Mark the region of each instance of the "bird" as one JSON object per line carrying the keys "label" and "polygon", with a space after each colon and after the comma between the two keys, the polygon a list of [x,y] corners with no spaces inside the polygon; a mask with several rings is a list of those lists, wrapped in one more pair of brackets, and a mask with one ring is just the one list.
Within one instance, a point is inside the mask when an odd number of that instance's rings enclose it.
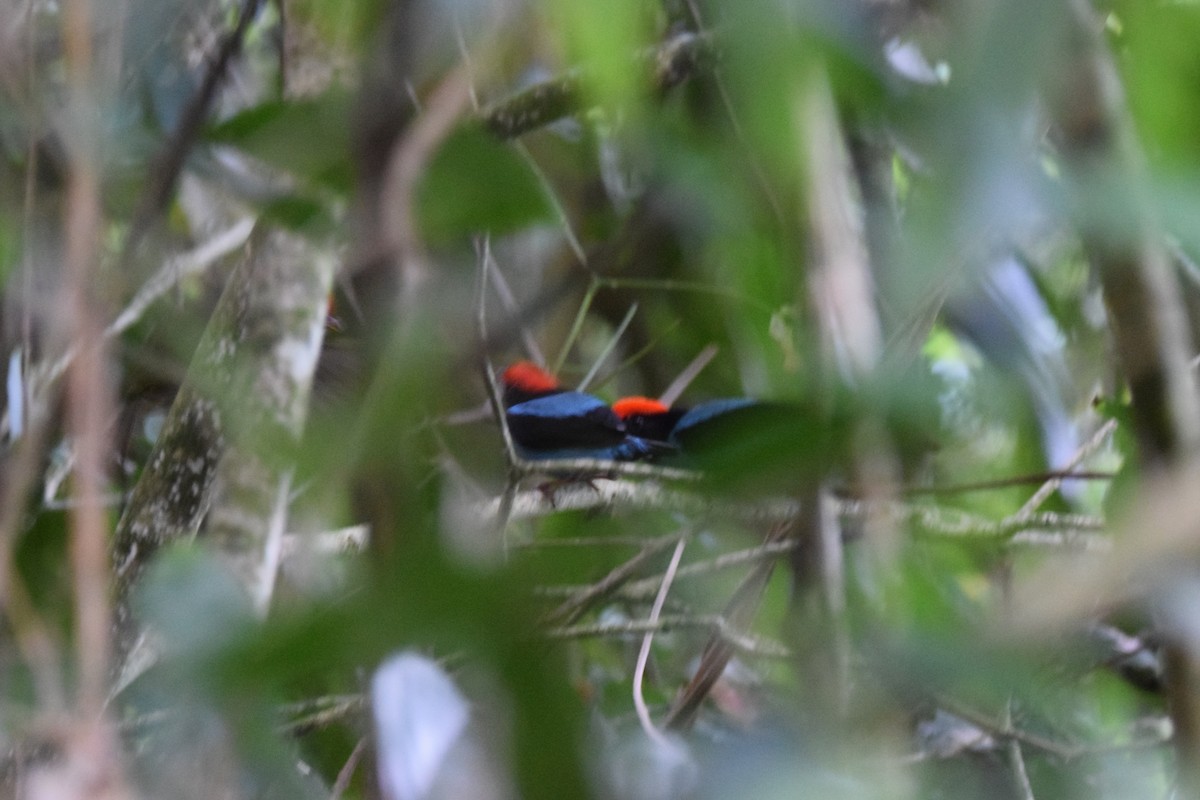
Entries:
{"label": "bird", "polygon": [[670,407],[657,400],[647,397],[633,396],[620,399],[612,406],[614,413],[621,419],[629,433],[649,440],[667,443],[683,451],[694,450],[705,436],[705,432],[721,428],[730,420],[746,416],[745,411],[767,407],[759,401],[743,397],[722,399],[703,402],[693,407]]}
{"label": "bird", "polygon": [[503,389],[502,399],[506,408],[534,399],[564,392],[557,379],[542,368],[530,361],[525,360],[515,362],[507,367],[500,376]]}
{"label": "bird", "polygon": [[563,389],[553,376],[531,362],[519,361],[505,369],[501,377],[507,425],[518,454],[526,460],[555,460],[582,459],[620,461],[634,461],[649,458],[660,448],[654,443],[629,434],[623,421],[602,399],[589,394]]}
{"label": "bird", "polygon": [[760,400],[747,397],[734,397],[705,401],[690,407],[670,407],[652,397],[624,397],[613,404],[613,411],[622,420],[629,435],[644,439],[658,446],[647,458],[702,472],[719,487],[729,488],[772,487],[781,479],[785,483],[804,473],[813,473],[831,461],[836,461],[844,424],[836,419],[822,420],[819,415],[804,412],[804,405]]}

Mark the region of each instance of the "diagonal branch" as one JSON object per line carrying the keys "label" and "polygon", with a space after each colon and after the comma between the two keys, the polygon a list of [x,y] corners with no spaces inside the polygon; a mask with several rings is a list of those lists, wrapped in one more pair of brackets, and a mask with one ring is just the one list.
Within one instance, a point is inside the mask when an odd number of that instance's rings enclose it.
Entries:
{"label": "diagonal branch", "polygon": [[[127,656],[142,636],[130,607],[131,591],[155,552],[163,546],[192,538],[211,509],[210,541],[239,579],[260,613],[269,599],[282,546],[282,516],[288,494],[290,460],[306,415],[311,382],[323,336],[327,296],[332,282],[334,259],[330,253],[292,233],[261,228],[236,267],[201,340],[187,376],[117,528],[114,548],[119,646]],[[121,685],[133,677],[128,666],[123,671]]]}
{"label": "diagonal branch", "polygon": [[[486,108],[480,113],[480,120],[486,129],[499,139],[513,139],[586,109],[584,93],[585,75],[576,69],[565,74],[529,87]],[[657,47],[644,50],[637,58],[638,65],[647,71],[649,82],[658,92],[666,91],[697,75],[707,72],[716,64],[717,56],[714,37],[707,33],[700,34],[684,31],[675,35]]]}
{"label": "diagonal branch", "polygon": [[150,226],[167,205],[177,182],[187,156],[193,146],[231,63],[240,50],[250,24],[256,16],[262,0],[243,0],[235,27],[225,36],[212,59],[199,87],[181,113],[176,129],[152,167],[149,183],[136,209],[123,247],[122,260],[127,260],[134,252]]}

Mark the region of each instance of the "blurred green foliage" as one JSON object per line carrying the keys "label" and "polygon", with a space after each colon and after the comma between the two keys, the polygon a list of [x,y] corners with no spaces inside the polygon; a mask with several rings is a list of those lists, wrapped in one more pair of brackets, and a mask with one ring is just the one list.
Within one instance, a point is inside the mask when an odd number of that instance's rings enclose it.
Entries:
{"label": "blurred green foliage", "polygon": [[348,195],[352,186],[352,168],[347,158],[350,134],[346,122],[350,115],[352,98],[346,91],[334,89],[316,97],[290,100],[274,99],[247,109],[211,126],[206,137],[208,141],[231,146],[243,153],[318,187],[328,188],[343,196]]}
{"label": "blurred green foliage", "polygon": [[[1042,96],[1067,32],[1065,5],[1018,2],[1005,7],[757,1],[695,4],[719,51],[718,65],[664,94],[651,87],[645,60],[692,3],[552,1],[509,10],[481,34],[465,22],[481,11],[471,2],[401,4],[299,0],[255,28],[244,64],[273,63],[287,24],[313,37],[294,57],[384,66],[392,93],[426,101],[460,42],[439,35],[457,24],[483,106],[549,75],[579,70],[585,102],[575,115],[509,143],[493,138],[470,112],[430,152],[408,206],[429,260],[398,279],[416,294],[392,297],[360,280],[381,262],[360,191],[361,129],[392,113],[401,122],[388,159],[407,143],[418,105],[363,110],[359,85],[290,98],[254,73],[233,85],[268,85],[216,112],[190,155],[187,177],[219,192],[173,199],[170,233],[147,244],[152,262],[205,239],[231,193],[260,219],[335,241],[348,266],[334,302],[349,331],[331,334],[325,364],[348,350],[352,376],[319,380],[298,464],[291,528],[299,538],[357,523],[371,526],[369,547],[285,576],[268,618],[258,621],[219,561],[188,543],[163,552],[139,592],[139,609],[163,636],[163,661],[113,703],[133,749],[168,750],[196,729],[228,728],[249,797],[326,792],[371,721],[363,705],[296,731],[294,704],[363,694],[379,661],[405,647],[435,657],[472,695],[491,752],[507,767],[519,797],[1021,797],[1014,743],[1035,797],[1169,797],[1174,782],[1163,698],[1123,681],[1087,643],[1085,632],[1014,634],[1004,626],[1013,603],[1024,577],[1095,552],[1018,535],[1074,531],[1103,547],[1105,534],[1067,524],[1067,514],[1106,520],[1128,507],[1141,485],[1129,407],[1099,289],[1070,213],[1062,150]],[[589,388],[611,401],[624,394],[658,395],[710,343],[719,353],[685,390],[679,404],[743,395],[772,402],[757,419],[730,419],[704,456],[675,463],[704,469],[705,481],[621,480],[694,494],[700,505],[599,503],[613,477],[593,477],[597,506],[563,511],[549,502],[498,531],[479,509],[503,496],[508,475],[493,421],[452,422],[485,400],[478,364],[527,358],[521,334],[534,338],[567,384],[590,372],[634,303],[638,310]],[[658,720],[690,681],[713,626],[760,555],[723,567],[712,560],[761,545],[771,525],[760,511],[777,498],[810,504],[822,496],[839,510],[839,580],[824,576],[811,546],[780,554],[733,662],[681,742],[697,777],[686,793],[662,789],[630,700],[640,636],[619,627],[646,618],[654,592],[612,590],[547,641],[545,613],[662,537],[687,536],[684,565],[663,614],[696,621],[655,635],[643,695]],[[1115,2],[1105,28],[1150,169],[1149,192],[1183,257],[1196,254],[1199,10],[1194,2]],[[812,268],[823,252],[810,192],[820,166],[805,154],[812,128],[805,100],[817,85],[831,90],[848,153],[849,208],[865,229],[882,340],[874,373],[848,371],[818,309]],[[28,163],[53,120],[0,92],[0,277],[6,292],[4,358],[23,340],[19,310],[58,257],[60,186]],[[180,380],[221,278],[205,291],[191,283],[122,337],[113,374],[124,406]],[[59,645],[71,642],[73,626],[66,515],[34,491],[14,545],[16,571]],[[113,94],[113,119],[139,119],[115,175],[145,175],[170,125],[155,116],[186,101],[194,84],[162,73],[131,76],[158,92],[141,115],[119,107],[138,91]],[[1116,475],[1069,482],[1038,505],[1039,524],[1014,519],[1055,463],[1054,436],[1078,449],[1108,419],[1118,428],[1077,466]],[[36,698],[28,665],[12,653],[0,659],[4,737],[23,734]],[[477,329],[476,246],[487,237],[513,299],[487,291],[488,351]],[[1129,197],[1120,192],[1087,198],[1117,239],[1137,229]],[[179,42],[130,68],[187,72],[197,53]],[[911,80],[888,55],[901,45],[918,51],[937,80]],[[1017,260],[1032,296],[990,281],[999,260]],[[285,178],[243,193],[229,154],[249,171]],[[124,234],[134,203],[109,203],[109,234]],[[661,579],[671,548],[652,556],[631,580]],[[375,797],[368,762],[344,796]],[[558,491],[535,476],[521,486],[531,504]],[[413,60],[413,39],[440,52],[427,65]],[[858,502],[885,502],[891,516],[854,512]],[[179,731],[151,719],[162,708],[179,712]],[[29,63],[53,87],[58,63]],[[1149,615],[1139,606],[1122,619],[1131,628]],[[637,770],[617,759],[632,746]]]}
{"label": "blurred green foliage", "polygon": [[511,148],[497,142],[478,126],[473,124],[462,127],[447,138],[429,164],[417,194],[418,218],[422,233],[434,244],[456,241],[482,230],[501,235],[539,223],[549,223],[553,216],[545,194],[527,165]]}

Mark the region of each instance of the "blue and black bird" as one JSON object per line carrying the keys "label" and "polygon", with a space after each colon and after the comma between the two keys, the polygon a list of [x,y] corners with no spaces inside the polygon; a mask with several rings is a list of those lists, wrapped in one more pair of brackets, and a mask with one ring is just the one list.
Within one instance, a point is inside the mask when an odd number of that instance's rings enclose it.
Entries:
{"label": "blue and black bird", "polygon": [[643,438],[629,434],[624,423],[604,401],[592,395],[563,389],[552,375],[531,362],[523,361],[510,365],[501,376],[508,428],[519,455],[527,460],[556,460],[579,459],[629,461],[647,459],[663,447]]}
{"label": "blue and black bird", "polygon": [[649,456],[670,464],[703,472],[717,489],[759,491],[788,488],[803,477],[819,474],[836,464],[844,444],[846,424],[844,419],[816,414],[803,405],[736,397],[706,401],[690,407],[670,407],[649,397],[626,397],[613,404],[614,413],[622,420],[629,435],[646,440],[660,447]]}
{"label": "blue and black bird", "polygon": [[652,441],[664,443],[686,455],[693,454],[714,444],[709,439],[745,418],[756,416],[769,406],[751,398],[730,398],[708,401],[689,408],[670,407],[652,398],[635,396],[623,398],[612,405],[613,411],[624,424],[629,434]]}

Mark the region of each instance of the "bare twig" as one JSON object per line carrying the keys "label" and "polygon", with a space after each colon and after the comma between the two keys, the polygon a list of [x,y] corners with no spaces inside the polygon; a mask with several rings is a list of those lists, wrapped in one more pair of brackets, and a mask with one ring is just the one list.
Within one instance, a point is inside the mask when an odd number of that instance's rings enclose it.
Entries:
{"label": "bare twig", "polygon": [[287,534],[283,537],[281,557],[285,560],[299,553],[306,551],[324,555],[333,555],[360,552],[365,549],[370,537],[369,527],[365,525],[356,525],[340,529],[312,534]]}
{"label": "bare twig", "polygon": [[254,220],[246,218],[213,235],[194,249],[170,258],[151,278],[144,282],[141,288],[103,333],[108,338],[117,336],[130,328],[141,318],[147,308],[186,278],[199,274],[219,260],[247,242],[254,227]]}
{"label": "bare twig", "polygon": [[611,353],[635,316],[638,307],[637,303],[633,303],[622,320],[609,339],[604,348],[596,357],[592,366],[582,379],[577,384],[577,391],[585,391],[595,377],[607,356]]}
{"label": "bare twig", "polygon": [[[74,706],[75,722],[65,731],[63,763],[52,768],[76,796],[114,800],[130,796],[122,771],[115,736],[104,714],[109,664],[112,649],[109,594],[108,517],[101,501],[108,457],[107,426],[113,402],[106,376],[106,360],[103,348],[75,362],[68,374],[66,421],[77,457],[72,489],[81,502],[70,514],[70,553],[74,600],[74,626],[78,683]],[[93,16],[90,0],[69,0],[63,7],[62,24],[70,111],[77,136],[70,142],[65,215],[66,237],[64,304],[69,316],[68,341],[93,341],[100,338],[101,318],[93,293],[101,229],[99,139],[100,126],[93,38]]]}
{"label": "bare twig", "polygon": [[565,205],[559,197],[554,185],[523,142],[516,140],[514,146],[517,152],[522,158],[533,173],[562,228],[564,237],[578,264],[587,270],[588,262],[587,254],[572,224]]}
{"label": "bare twig", "polygon": [[1069,473],[1093,453],[1115,431],[1117,424],[1116,420],[1107,420],[1079,449],[1063,468],[1063,474],[1051,475],[1046,481],[1013,516],[1019,518],[1032,514],[1043,503],[1059,488],[1065,478],[1078,479],[1076,475]]}
{"label": "bare twig", "polygon": [[[769,541],[759,546],[723,554],[711,559],[691,563],[679,569],[675,579],[679,580],[709,575],[718,571],[748,564],[754,564],[767,559],[772,559],[794,551],[800,545],[796,540]],[[656,576],[629,583],[625,588],[621,596],[635,599],[647,596],[660,579]]]}
{"label": "bare twig", "polygon": [[[651,740],[661,745],[666,744],[666,739],[654,724],[645,701],[643,691],[643,681],[653,639],[654,631],[650,630],[644,635],[637,659],[633,679],[633,700],[639,721],[644,731]],[[680,537],[678,541],[670,562],[662,578],[661,584],[647,621],[655,623],[659,618],[686,543],[686,537]]]}
{"label": "bare twig", "polygon": [[621,623],[603,623],[568,626],[546,630],[542,635],[549,640],[569,640],[576,639],[637,636],[650,632],[669,632],[674,630],[695,629],[708,630],[735,649],[750,655],[779,659],[789,658],[791,654],[788,648],[776,641],[744,633],[731,624],[722,615],[663,615],[657,621],[637,620]]}
{"label": "bare twig", "polygon": [[926,505],[915,505],[896,502],[873,502],[858,500],[842,500],[838,513],[862,519],[869,515],[884,515],[896,522],[905,521],[920,526],[924,534],[942,536],[960,536],[1004,539],[1023,531],[1039,529],[1086,532],[1096,532],[1106,530],[1105,520],[1095,516],[1052,512],[1028,514],[1021,519],[1013,515],[997,521],[989,520],[956,509]]}
{"label": "bare twig", "polygon": [[[107,454],[107,424],[112,408],[111,388],[105,380],[106,354],[102,349],[74,362],[68,376],[67,403],[68,425],[75,447],[74,492],[80,502],[71,512],[71,554],[75,589],[76,639],[79,675],[78,711],[85,720],[99,719],[104,705],[111,647],[109,617],[108,521],[102,500]],[[71,323],[69,341],[90,342],[100,339],[100,322],[92,291],[100,234],[100,185],[98,157],[92,126],[98,122],[93,74],[91,5],[87,0],[75,0],[67,4],[64,15],[64,35],[72,111],[83,129],[70,154],[66,215],[67,235],[65,303]]]}
{"label": "bare twig", "polygon": [[[1015,784],[1020,792],[1022,800],[1036,800],[1026,768],[1020,741],[1015,738],[1010,738],[1007,743],[1007,753]],[[1004,714],[1004,727],[1011,729],[1011,699],[1006,704]]]}
{"label": "bare twig", "polygon": [[429,97],[422,112],[395,145],[389,157],[380,202],[383,242],[387,255],[395,258],[401,270],[403,303],[411,300],[417,287],[423,282],[427,268],[423,246],[415,217],[415,193],[429,161],[468,107],[471,91],[470,75],[466,64],[461,63],[441,80]]}
{"label": "bare twig", "polygon": [[[50,405],[49,392],[80,353],[102,346],[126,331],[140,320],[147,308],[163,297],[183,279],[203,272],[221,259],[246,243],[254,226],[254,220],[245,219],[216,234],[192,250],[173,256],[149,279],[96,340],[81,340],[71,342],[54,362],[30,370],[29,392],[31,408],[44,408]],[[0,423],[0,430],[12,423],[5,417]]]}
{"label": "bare twig", "polygon": [[570,351],[581,332],[588,312],[594,300],[598,287],[597,277],[593,274],[587,288],[576,312],[575,317],[566,337],[560,346],[558,354],[552,365],[551,371],[556,374],[560,372]]}
{"label": "bare twig", "polygon": [[697,376],[717,354],[720,349],[714,344],[708,344],[701,351],[675,379],[659,396],[659,401],[665,405],[672,406]]}
{"label": "bare twig", "polygon": [[[735,644],[728,630],[714,634],[704,648],[695,675],[673,703],[663,723],[664,727],[676,730],[684,730],[690,727],[702,704],[724,672],[732,656]],[[727,623],[727,627],[739,632],[748,629],[757,611],[775,565],[774,559],[759,563],[742,581],[727,604],[721,619]],[[795,523],[790,520],[772,526],[765,543],[771,544],[783,541],[791,536]]]}
{"label": "bare twig", "polygon": [[[708,575],[721,570],[753,563],[792,552],[799,546],[796,541],[787,540],[779,542],[771,542],[755,547],[726,553],[714,558],[691,563],[678,569],[675,577],[676,581]],[[615,588],[615,593],[622,598],[636,601],[648,598],[654,594],[661,583],[661,574],[626,583],[623,587]],[[538,594],[548,597],[570,597],[589,590],[597,584],[590,584],[583,586],[547,586],[538,589]],[[672,535],[660,537],[653,542],[660,549],[666,544],[672,543],[676,537]],[[595,547],[608,543],[597,541]]]}
{"label": "bare twig", "polygon": [[626,476],[631,477],[659,478],[664,480],[687,481],[696,481],[703,477],[694,471],[660,466],[648,463],[632,462],[619,462],[600,459],[583,458],[561,459],[527,460],[517,458],[516,468],[524,475],[539,474],[573,477],[585,476],[606,477]]}
{"label": "bare twig", "polygon": [[[366,700],[362,694],[346,694],[321,696],[283,705],[276,710],[277,717],[284,720],[275,727],[282,734],[298,737],[333,724],[342,722],[366,709]],[[178,709],[167,708],[153,711],[123,720],[119,726],[119,731],[125,735],[142,734],[177,717],[179,713]]]}
{"label": "bare twig", "polygon": [[305,713],[279,726],[279,731],[295,738],[343,721],[362,713],[366,706],[366,699],[361,694],[328,698],[321,698],[314,703],[305,705],[316,709],[310,713]]}
{"label": "bare twig", "polygon": [[[645,543],[641,551],[611,571],[598,581],[577,590],[562,603],[543,618],[543,624],[572,624],[577,620],[591,607],[617,590],[651,558],[676,541],[682,541],[681,536],[659,538]],[[655,584],[661,585],[662,580],[658,579]]]}
{"label": "bare twig", "polygon": [[[587,255],[575,232],[565,208],[552,183],[530,152],[520,141],[514,141],[514,148],[532,172],[561,225],[566,240],[579,264],[586,267],[587,263]],[[472,59],[460,27],[456,23],[456,38],[461,58],[472,76],[471,97],[472,110],[477,117],[480,113],[480,108],[474,84]],[[523,326],[522,333],[526,340],[528,350],[539,364],[545,363],[535,341],[530,349],[528,346],[532,338]],[[508,308],[511,315],[516,309],[511,304]],[[497,284],[498,290],[503,282],[501,277]]]}
{"label": "bare twig", "polygon": [[[515,319],[520,311],[520,309],[508,283],[497,263],[489,246],[485,248],[485,257],[491,259],[489,279],[507,314]],[[527,353],[533,361],[541,365],[545,365],[546,359],[535,337],[527,326],[520,325],[520,334]],[[485,335],[482,341],[486,341]]]}
{"label": "bare twig", "polygon": [[[1042,495],[1042,491],[1047,485],[1055,488],[1065,480],[1096,481],[1107,481],[1115,478],[1118,473],[1109,471],[1073,471],[1066,469],[1056,471],[1032,473],[979,481],[921,486],[905,486],[900,489],[901,493],[907,496],[948,494],[957,494],[1002,489],[1033,484],[1043,484],[1028,504],[1031,511],[1041,504],[1053,489]],[[857,487],[851,487],[846,490],[851,494],[859,494]]]}
{"label": "bare twig", "polygon": [[[514,549],[537,549],[562,547],[571,548],[624,547],[642,548],[646,546],[647,538],[636,536],[617,536],[588,536],[534,539],[513,544]],[[674,535],[659,537],[663,541],[670,542],[674,539]],[[570,591],[576,591],[581,587],[575,587]]]}
{"label": "bare twig", "polygon": [[[654,465],[587,461],[547,462],[549,474],[553,474],[559,464],[567,464],[561,474],[598,476],[586,482],[574,482],[555,489],[551,498],[543,491],[525,491],[517,493],[512,499],[512,518],[517,519],[534,518],[559,511],[592,509],[601,510],[621,507],[644,508],[668,508],[680,511],[708,512],[737,517],[745,514],[754,519],[776,519],[794,505],[787,502],[738,503],[689,492],[674,490],[651,481],[641,482],[618,480],[607,480],[603,470],[610,466],[616,468],[613,473],[653,477],[658,474]],[[496,517],[499,500],[492,500],[481,504],[474,512],[484,518]],[[627,467],[641,468],[624,472]],[[530,472],[538,471],[535,463]]]}
{"label": "bare twig", "polygon": [[358,741],[342,768],[340,769],[330,792],[329,800],[339,800],[348,788],[359,763],[366,750],[368,737],[361,737]]}
{"label": "bare twig", "polygon": [[486,235],[475,241],[476,254],[479,266],[477,305],[477,325],[480,342],[480,370],[491,411],[499,426],[504,444],[505,457],[508,464],[508,473],[504,491],[498,499],[495,511],[485,516],[484,519],[493,519],[496,530],[502,535],[506,532],[522,475],[519,458],[507,422],[502,392],[487,351],[488,332],[486,312],[487,290],[490,283],[490,272],[493,265],[490,249],[490,237]]}
{"label": "bare twig", "polygon": [[[714,80],[725,113],[735,137],[750,165],[763,196],[770,206],[778,224],[785,225],[785,217],[782,204],[775,190],[769,181],[757,148],[750,143],[735,108],[731,95],[719,70],[715,69],[715,59],[713,66]],[[707,27],[701,13],[699,6],[695,0],[681,0],[686,6],[687,13],[690,18],[690,29],[703,32]]]}
{"label": "bare twig", "polygon": [[944,696],[938,695],[937,700],[938,704],[955,715],[988,732],[997,738],[1008,741],[1017,741],[1041,751],[1065,759],[1072,759],[1085,753],[1086,749],[1075,743],[1063,742],[1026,731],[1012,725],[1010,720],[997,721],[987,715]]}
{"label": "bare twig", "polygon": [[[518,462],[523,474],[537,473],[598,476],[589,483],[576,483],[557,488],[550,499],[544,491],[519,491],[511,500],[511,516],[516,519],[532,518],[569,510],[609,510],[617,508],[666,508],[684,513],[705,514],[760,524],[792,519],[799,510],[799,502],[785,498],[739,499],[675,488],[656,481],[605,480],[622,476],[694,481],[703,477],[690,471],[670,470],[648,464],[576,460],[568,461]],[[917,525],[915,535],[1005,540],[1013,544],[1106,548],[1108,539],[1100,534],[1107,529],[1106,521],[1096,516],[1050,512],[991,520],[961,510],[931,505],[855,499],[835,500],[838,515],[859,520],[874,515],[893,524]],[[496,516],[499,500],[484,501],[472,511],[483,519]]]}
{"label": "bare twig", "polygon": [[[493,415],[499,424],[512,477],[510,482],[515,483],[520,477],[514,474],[518,471],[519,458],[507,424],[503,397],[495,371],[486,352],[486,347],[481,346],[482,360],[482,374],[489,404]],[[490,246],[490,236],[486,235],[476,241],[476,252],[479,265],[479,289],[477,299],[477,324],[481,345],[487,341],[487,321],[486,312],[487,288],[490,284],[490,276],[493,263]]]}
{"label": "bare twig", "polygon": [[1113,539],[1106,535],[1087,532],[1074,529],[1068,529],[1053,531],[1029,528],[1017,531],[1007,540],[1010,546],[1025,546],[1037,548],[1063,549],[1074,550],[1090,553],[1110,553],[1113,549]]}

